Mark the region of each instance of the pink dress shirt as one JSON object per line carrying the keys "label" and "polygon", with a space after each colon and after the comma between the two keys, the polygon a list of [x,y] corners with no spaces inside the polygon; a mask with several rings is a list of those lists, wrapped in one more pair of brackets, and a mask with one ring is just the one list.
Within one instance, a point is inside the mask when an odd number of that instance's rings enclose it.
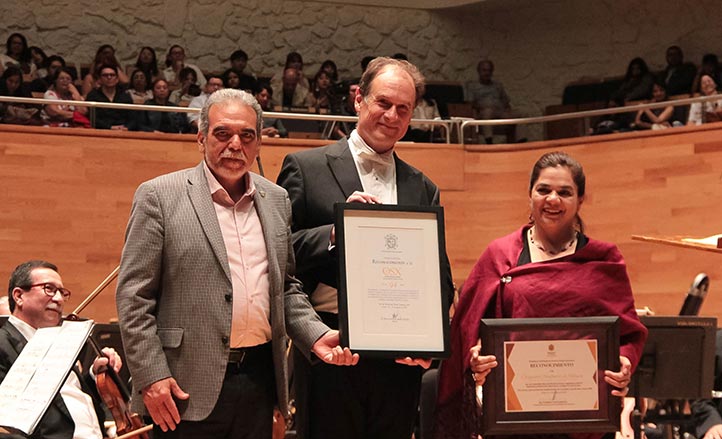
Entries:
{"label": "pink dress shirt", "polygon": [[230,268],[233,292],[233,313],[231,333],[231,348],[256,346],[271,341],[270,305],[267,250],[262,228],[254,203],[254,196],[256,189],[249,174],[245,175],[247,190],[238,202],[234,203],[228,193],[220,184],[204,161],[204,168],[224,242]]}

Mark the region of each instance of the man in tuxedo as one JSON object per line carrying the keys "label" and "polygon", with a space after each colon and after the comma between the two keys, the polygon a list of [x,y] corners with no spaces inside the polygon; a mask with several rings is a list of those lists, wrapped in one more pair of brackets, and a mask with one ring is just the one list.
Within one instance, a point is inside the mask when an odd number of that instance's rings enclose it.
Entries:
{"label": "man in tuxedo", "polygon": [[[12,313],[7,323],[0,328],[0,383],[4,379],[9,370],[37,329],[60,325],[64,304],[70,296],[70,291],[65,288],[55,265],[45,261],[32,260],[17,266],[10,278],[8,291],[9,305]],[[98,398],[94,383],[87,374],[81,374],[77,368],[73,368],[59,392],[53,400],[31,437],[35,438],[58,439],[80,438],[85,439],[99,439],[103,437],[98,419],[103,419],[102,411],[94,403]],[[101,368],[110,365],[117,373],[123,364],[116,352],[110,348],[104,348],[103,353],[108,357],[100,357],[95,360],[92,367],[94,374]]]}
{"label": "man in tuxedo", "polygon": [[[285,159],[277,182],[288,191],[293,209],[293,240],[297,263],[297,274],[317,311],[325,323],[336,329],[338,323],[337,285],[338,261],[335,255],[334,203],[353,202],[427,206],[439,204],[439,190],[426,176],[397,157],[393,147],[406,133],[415,105],[424,93],[424,80],[417,68],[410,63],[389,58],[377,58],[369,64],[360,81],[354,102],[359,117],[357,128],[347,137],[329,146],[290,154]],[[405,358],[394,360],[364,358],[353,368],[330,368],[322,364],[311,364],[296,355],[295,364],[299,435],[316,439],[339,437],[356,439],[367,438],[410,438],[417,414],[420,382],[423,369],[429,367],[430,360]],[[445,287],[444,294],[453,295],[453,286],[447,260],[442,273]]]}
{"label": "man in tuxedo", "polygon": [[250,171],[261,146],[262,110],[253,96],[240,90],[224,89],[211,94],[201,110],[197,142],[204,159],[196,167],[164,175],[142,184],[135,193],[122,256],[117,291],[117,304],[120,327],[134,389],[133,409],[141,413],[144,405],[157,427],[153,437],[214,438],[271,438],[274,403],[285,413],[287,408],[287,332],[306,355],[314,353],[324,361],[337,365],[352,365],[359,357],[338,346],[338,332],[330,330],[316,315],[294,276],[294,260],[290,229],[290,203],[286,191]]}

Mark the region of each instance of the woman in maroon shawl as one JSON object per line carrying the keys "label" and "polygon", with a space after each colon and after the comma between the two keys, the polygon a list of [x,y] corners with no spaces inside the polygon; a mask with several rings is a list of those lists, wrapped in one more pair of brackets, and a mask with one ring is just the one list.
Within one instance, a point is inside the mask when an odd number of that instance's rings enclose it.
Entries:
{"label": "woman in maroon shawl", "polygon": [[[604,380],[615,388],[611,393],[620,397],[626,395],[631,375],[639,360],[648,333],[637,317],[624,259],[615,245],[588,238],[583,233],[583,225],[578,213],[585,196],[585,177],[581,165],[565,153],[553,152],[542,155],[531,172],[529,192],[531,212],[530,223],[511,234],[492,242],[476,264],[464,286],[451,327],[451,356],[441,367],[436,417],[435,438],[477,438],[479,421],[474,387],[482,385],[498,364],[495,356],[480,356],[479,326],[480,318],[517,318],[620,316],[620,371],[605,371]],[[586,434],[573,437],[601,437],[602,434]]]}

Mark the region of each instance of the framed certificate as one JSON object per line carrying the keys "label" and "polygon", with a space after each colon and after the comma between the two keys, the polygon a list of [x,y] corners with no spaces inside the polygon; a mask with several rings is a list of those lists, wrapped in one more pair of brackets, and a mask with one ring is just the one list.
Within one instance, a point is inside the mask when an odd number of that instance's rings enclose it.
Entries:
{"label": "framed certificate", "polygon": [[613,388],[604,381],[604,370],[619,371],[619,328],[618,317],[586,317],[580,318],[498,319],[481,319],[482,355],[495,355],[499,364],[488,376],[483,386],[482,423],[483,434],[565,433],[582,432],[607,432],[618,431],[620,426],[621,398],[610,395]]}
{"label": "framed certificate", "polygon": [[443,208],[439,206],[408,206],[347,203],[335,205],[335,230],[340,272],[338,293],[340,338],[342,345],[362,354],[381,357],[444,358],[449,354],[449,333],[448,300],[442,286],[442,265],[445,261],[444,223]]}

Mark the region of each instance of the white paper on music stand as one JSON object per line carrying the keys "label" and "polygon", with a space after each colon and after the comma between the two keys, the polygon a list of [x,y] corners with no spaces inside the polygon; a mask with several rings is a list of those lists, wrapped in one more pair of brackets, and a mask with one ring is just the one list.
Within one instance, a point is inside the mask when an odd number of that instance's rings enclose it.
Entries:
{"label": "white paper on music stand", "polygon": [[65,321],[62,326],[39,329],[23,350],[0,385],[0,425],[15,428],[29,435],[33,432],[35,428],[66,379],[93,327],[93,320],[78,322]]}

